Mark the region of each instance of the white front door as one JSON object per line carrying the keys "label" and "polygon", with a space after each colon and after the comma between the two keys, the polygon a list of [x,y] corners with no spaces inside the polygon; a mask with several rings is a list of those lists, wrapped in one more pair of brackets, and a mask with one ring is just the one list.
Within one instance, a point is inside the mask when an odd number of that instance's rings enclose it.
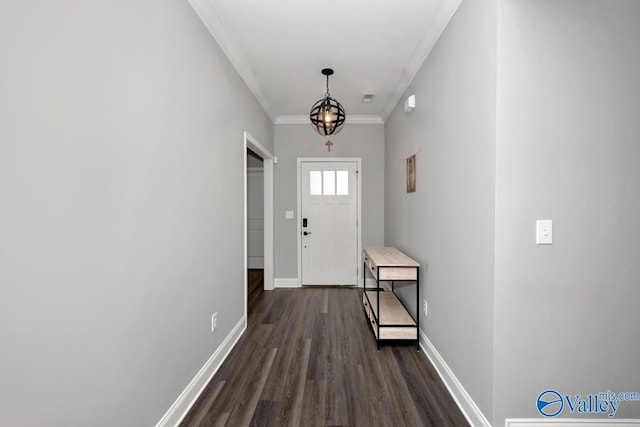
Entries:
{"label": "white front door", "polygon": [[301,210],[299,218],[301,222],[300,246],[301,250],[301,285],[357,285],[358,269],[358,181],[357,161],[302,161],[300,186]]}

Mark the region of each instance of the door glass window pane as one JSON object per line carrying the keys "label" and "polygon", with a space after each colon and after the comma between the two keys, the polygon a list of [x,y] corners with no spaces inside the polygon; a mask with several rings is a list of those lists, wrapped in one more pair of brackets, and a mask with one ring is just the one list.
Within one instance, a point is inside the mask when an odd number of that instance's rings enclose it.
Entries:
{"label": "door glass window pane", "polygon": [[321,171],[310,171],[310,195],[322,195],[322,178]]}
{"label": "door glass window pane", "polygon": [[347,195],[349,194],[348,189],[348,171],[337,171],[336,176],[337,174],[337,178],[336,182],[337,186],[337,190],[336,194],[339,195]]}
{"label": "door glass window pane", "polygon": [[335,195],[335,171],[323,171],[323,195]]}

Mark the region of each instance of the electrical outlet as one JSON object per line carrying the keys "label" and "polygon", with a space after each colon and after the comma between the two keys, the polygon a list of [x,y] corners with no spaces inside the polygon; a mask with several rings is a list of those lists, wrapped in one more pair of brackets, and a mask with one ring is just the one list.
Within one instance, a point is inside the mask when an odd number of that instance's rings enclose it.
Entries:
{"label": "electrical outlet", "polygon": [[423,301],[423,312],[426,317],[428,313],[428,308],[427,301],[425,298]]}
{"label": "electrical outlet", "polygon": [[213,314],[211,318],[211,332],[213,333],[217,328],[217,312]]}

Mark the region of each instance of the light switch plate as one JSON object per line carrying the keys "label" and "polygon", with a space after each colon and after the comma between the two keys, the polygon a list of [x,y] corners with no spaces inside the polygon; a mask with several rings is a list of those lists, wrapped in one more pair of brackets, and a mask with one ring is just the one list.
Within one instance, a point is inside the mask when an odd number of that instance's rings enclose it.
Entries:
{"label": "light switch plate", "polygon": [[536,220],[536,245],[548,245],[552,244],[552,220]]}
{"label": "light switch plate", "polygon": [[288,210],[289,211],[285,211],[285,219],[294,219],[294,211]]}

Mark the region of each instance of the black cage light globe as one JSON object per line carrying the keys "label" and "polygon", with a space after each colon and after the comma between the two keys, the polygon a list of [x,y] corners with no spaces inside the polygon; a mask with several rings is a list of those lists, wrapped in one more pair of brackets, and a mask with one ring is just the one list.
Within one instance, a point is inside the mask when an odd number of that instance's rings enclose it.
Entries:
{"label": "black cage light globe", "polygon": [[311,109],[310,116],[311,125],[320,135],[327,136],[334,135],[341,131],[344,125],[346,117],[345,111],[341,104],[335,99],[330,96],[329,87],[329,76],[335,72],[332,69],[326,68],[322,70],[322,74],[326,76],[326,90],[325,97],[316,102]]}

